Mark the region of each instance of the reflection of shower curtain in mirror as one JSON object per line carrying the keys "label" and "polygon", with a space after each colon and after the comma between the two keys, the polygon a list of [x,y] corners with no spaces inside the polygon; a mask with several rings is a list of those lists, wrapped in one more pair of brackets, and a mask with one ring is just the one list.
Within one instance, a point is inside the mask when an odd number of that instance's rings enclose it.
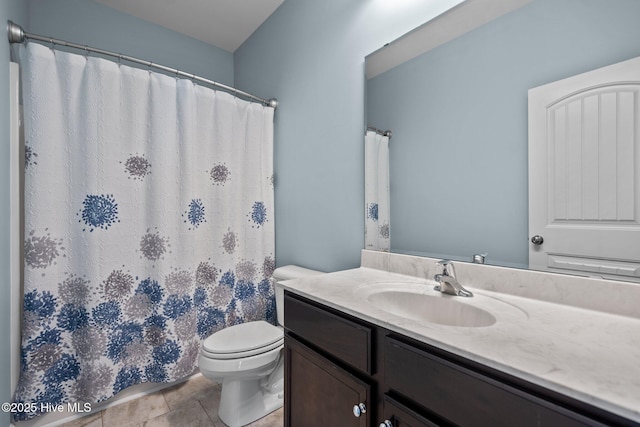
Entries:
{"label": "reflection of shower curtain in mirror", "polygon": [[367,131],[365,137],[365,249],[389,251],[390,247],[390,203],[389,180],[389,138],[372,131]]}
{"label": "reflection of shower curtain in mirror", "polygon": [[21,52],[26,140],[24,308],[22,347],[22,372],[15,400],[35,404],[16,418],[36,416],[41,404],[57,405],[67,402],[99,402],[132,385],[144,382],[171,382],[190,375],[196,367],[201,339],[226,326],[253,320],[275,318],[275,302],[270,278],[274,267],[274,223],[272,175],[273,109],[179,79],[97,58],[57,51],[31,42]]}

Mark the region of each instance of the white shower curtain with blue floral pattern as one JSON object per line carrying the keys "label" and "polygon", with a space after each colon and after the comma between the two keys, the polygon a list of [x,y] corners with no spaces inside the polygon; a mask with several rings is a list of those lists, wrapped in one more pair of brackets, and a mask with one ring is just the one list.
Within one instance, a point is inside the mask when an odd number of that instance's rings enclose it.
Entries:
{"label": "white shower curtain with blue floral pattern", "polygon": [[[273,149],[273,109],[179,79],[97,58],[57,51],[31,42],[21,52],[26,151],[25,195],[24,310],[21,377],[16,396],[17,402],[58,405],[67,402],[99,402],[132,385],[144,382],[169,382],[188,376],[196,369],[200,340],[226,326],[257,319],[275,320],[275,299],[270,279],[274,268]],[[31,418],[39,409],[18,414],[17,419]]]}
{"label": "white shower curtain with blue floral pattern", "polygon": [[376,132],[368,130],[365,135],[365,249],[381,251],[390,251],[390,197],[389,174],[389,136],[380,135]]}

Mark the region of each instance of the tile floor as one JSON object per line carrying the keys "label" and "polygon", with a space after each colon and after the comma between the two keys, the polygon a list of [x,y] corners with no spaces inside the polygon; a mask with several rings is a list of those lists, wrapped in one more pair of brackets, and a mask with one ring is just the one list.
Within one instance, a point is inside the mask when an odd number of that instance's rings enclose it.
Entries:
{"label": "tile floor", "polygon": [[[106,409],[98,413],[87,416],[62,425],[61,427],[170,427],[174,426],[185,427],[225,427],[226,425],[219,419],[217,414],[220,397],[220,387],[200,375],[188,381],[140,398],[115,406]],[[255,427],[283,427],[283,408],[249,425]]]}

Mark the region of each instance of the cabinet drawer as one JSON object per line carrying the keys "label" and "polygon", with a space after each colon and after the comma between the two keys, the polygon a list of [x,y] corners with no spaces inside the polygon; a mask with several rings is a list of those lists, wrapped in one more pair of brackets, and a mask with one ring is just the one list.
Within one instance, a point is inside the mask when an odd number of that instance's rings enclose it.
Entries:
{"label": "cabinet drawer", "polygon": [[390,337],[385,337],[385,382],[391,389],[424,407],[451,423],[467,426],[481,425],[502,426],[596,426],[603,425],[552,403],[473,371]]}
{"label": "cabinet drawer", "polygon": [[[385,420],[391,422],[392,427],[439,427],[439,425],[432,422],[416,412],[406,407],[387,395],[385,395],[383,399],[383,412]],[[380,424],[382,427],[384,424]]]}
{"label": "cabinet drawer", "polygon": [[371,327],[363,325],[291,296],[287,291],[285,297],[285,328],[291,332],[348,364],[366,373],[371,374],[371,339],[372,331]]}

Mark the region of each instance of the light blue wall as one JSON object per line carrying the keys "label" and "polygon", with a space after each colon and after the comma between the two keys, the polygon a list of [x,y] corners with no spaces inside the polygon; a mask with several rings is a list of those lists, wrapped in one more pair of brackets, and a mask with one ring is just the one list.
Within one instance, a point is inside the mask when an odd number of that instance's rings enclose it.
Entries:
{"label": "light blue wall", "polygon": [[[9,266],[9,217],[10,213],[9,182],[10,115],[8,102],[9,96],[9,72],[10,48],[5,33],[1,33],[0,48],[0,403],[9,401],[11,397],[10,383],[9,320],[10,309]],[[5,30],[7,20],[19,21],[28,26],[28,12],[27,3],[21,0],[1,0],[0,5],[0,28]],[[0,412],[0,426],[7,426],[9,422],[9,413]]]}
{"label": "light blue wall", "polygon": [[640,3],[636,0],[536,0],[531,4],[368,81],[367,113],[370,122],[378,128],[393,130],[390,156],[391,184],[392,251],[418,252],[470,258],[473,253],[489,252],[488,262],[525,267],[528,263],[527,89],[640,55]]}
{"label": "light blue wall", "polygon": [[157,25],[120,12],[90,0],[29,0],[30,32],[113,51],[147,60],[201,76],[228,85],[233,85],[233,57],[231,53],[192,38],[177,33]]}
{"label": "light blue wall", "polygon": [[234,53],[236,86],[263,97],[276,97],[281,101],[276,113],[275,136],[276,206],[276,261],[278,265],[295,264],[327,271],[357,267],[364,239],[363,139],[364,131],[364,57],[373,51],[443,11],[451,1],[325,0],[285,0],[278,10]]}

